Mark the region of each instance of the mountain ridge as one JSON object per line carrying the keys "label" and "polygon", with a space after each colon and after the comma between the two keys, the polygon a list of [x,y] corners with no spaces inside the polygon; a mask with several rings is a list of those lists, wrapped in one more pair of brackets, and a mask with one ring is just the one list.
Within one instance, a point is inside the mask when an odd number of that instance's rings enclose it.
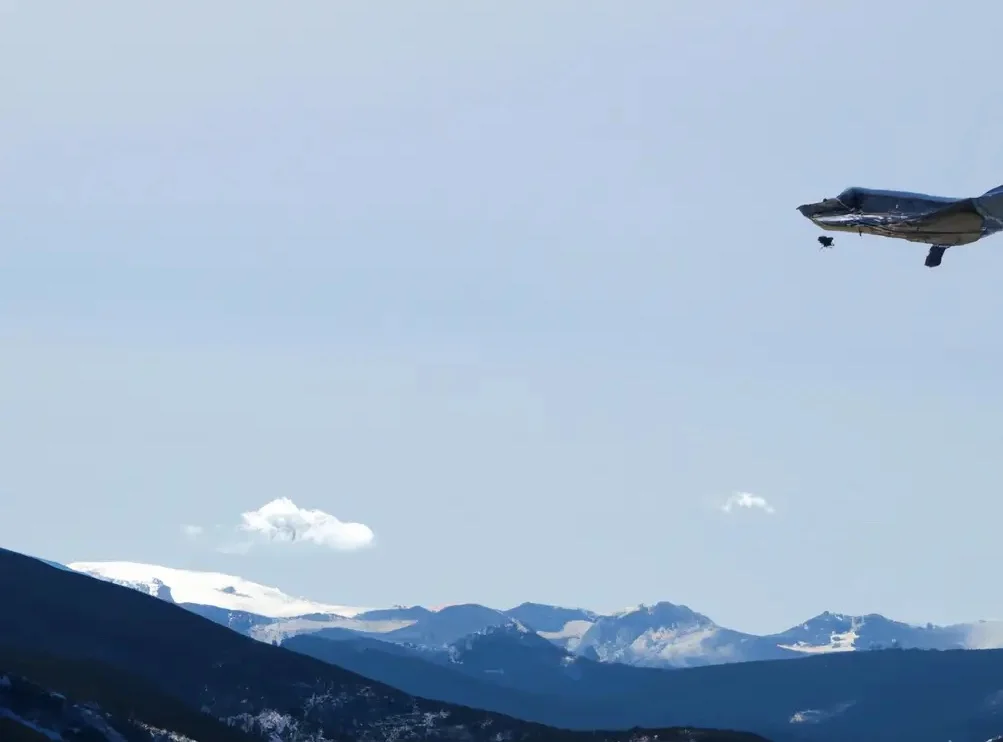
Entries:
{"label": "mountain ridge", "polygon": [[0,672],[4,672],[3,653],[45,655],[64,665],[92,667],[91,677],[106,666],[110,675],[128,674],[187,707],[206,714],[239,731],[280,742],[349,739],[365,742],[381,740],[462,739],[477,742],[499,739],[528,742],[549,740],[627,742],[658,739],[667,742],[682,742],[693,736],[711,742],[763,742],[751,734],[675,728],[578,732],[549,727],[492,712],[419,697],[314,658],[254,640],[163,599],[76,572],[60,570],[31,557],[0,548]]}
{"label": "mountain ridge", "polygon": [[174,602],[216,606],[224,609],[248,612],[270,618],[285,618],[309,615],[330,615],[350,618],[369,609],[321,603],[291,596],[275,588],[223,573],[179,569],[143,563],[123,561],[73,562],[66,565],[70,570],[131,587]]}
{"label": "mountain ridge", "polygon": [[[334,642],[316,634],[295,636],[273,647],[144,591],[53,568],[37,560],[0,550],[0,672],[5,672],[3,650],[47,654],[62,663],[90,668],[85,688],[93,686],[93,678],[128,673],[138,682],[118,681],[119,693],[148,685],[240,732],[281,742],[351,739],[357,741],[433,739],[536,741],[670,742],[751,740],[775,742],[882,742],[892,738],[917,742],[985,742],[1003,729],[1003,652],[892,650],[807,655],[798,662],[759,660],[675,669],[631,666],[615,662],[597,662],[558,647],[518,620],[482,606],[460,605],[445,614],[447,630],[455,619],[479,616],[496,623],[443,646],[423,647],[342,632],[348,639]],[[635,632],[645,630],[649,618],[675,631],[706,630],[714,622],[687,607],[664,603],[609,617]],[[842,629],[847,616],[830,614],[831,629]],[[420,620],[408,625],[420,635]]]}
{"label": "mountain ridge", "polygon": [[[1003,647],[1003,621],[980,621],[944,626],[908,624],[873,613],[859,616],[826,611],[778,633],[759,635],[729,629],[687,606],[664,601],[638,605],[606,615],[586,609],[527,602],[505,610],[469,603],[428,608],[420,605],[362,609],[335,606],[286,595],[283,591],[234,576],[123,562],[73,562],[67,568],[151,594],[265,642],[279,643],[295,635],[311,633],[330,639],[361,637],[435,649],[445,647],[468,635],[515,620],[562,649],[593,660],[641,666],[681,668],[732,662],[802,658],[810,655],[892,648],[950,649],[989,649]],[[208,602],[185,600],[194,597]]]}
{"label": "mountain ridge", "polygon": [[764,660],[673,670],[594,662],[582,657],[571,657],[555,646],[543,653],[521,652],[511,629],[499,628],[465,641],[455,652],[430,653],[370,640],[329,641],[314,635],[295,636],[282,645],[404,689],[442,700],[455,700],[545,723],[563,725],[581,722],[603,727],[656,726],[672,720],[700,726],[708,724],[750,730],[777,742],[883,742],[889,739],[907,739],[916,742],[983,742],[1003,729],[1003,692],[999,678],[1003,676],[1003,650],[970,651],[958,650],[891,650],[811,656],[797,662]]}

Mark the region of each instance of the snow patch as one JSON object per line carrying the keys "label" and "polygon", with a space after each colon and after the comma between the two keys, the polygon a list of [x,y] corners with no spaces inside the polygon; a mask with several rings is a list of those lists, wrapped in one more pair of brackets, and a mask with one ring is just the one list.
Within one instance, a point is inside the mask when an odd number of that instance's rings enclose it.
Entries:
{"label": "snow patch", "polygon": [[166,586],[175,602],[215,606],[226,610],[241,611],[271,618],[285,618],[313,614],[329,614],[351,617],[370,609],[320,603],[287,595],[276,588],[262,585],[235,576],[218,573],[183,570],[155,565],[129,562],[76,562],[66,565],[72,570],[99,579],[120,584],[155,595]]}
{"label": "snow patch", "polygon": [[780,648],[807,654],[819,654],[856,651],[856,642],[859,637],[857,630],[861,627],[856,618],[847,632],[832,632],[829,643],[824,645],[814,645],[799,641],[792,644],[777,644]]}
{"label": "snow patch", "polygon": [[248,635],[257,640],[267,643],[281,642],[296,635],[312,633],[331,628],[340,628],[364,633],[383,634],[410,626],[417,622],[413,620],[385,621],[369,621],[338,617],[322,619],[292,617],[287,619],[280,619],[272,623],[255,626],[248,631]]}
{"label": "snow patch", "polygon": [[179,733],[155,727],[137,720],[136,724],[154,737],[171,742],[198,742],[198,741]]}
{"label": "snow patch", "polygon": [[794,724],[813,724],[822,722],[845,711],[855,704],[852,702],[844,702],[835,706],[829,710],[821,709],[806,709],[795,713],[789,718],[789,723]]}
{"label": "snow patch", "polygon": [[[707,654],[705,643],[712,641],[719,632],[718,627],[707,627],[688,630],[665,628],[650,630],[640,635],[631,645],[631,649],[637,656],[654,657],[673,665],[685,664],[687,660]],[[728,651],[726,646],[716,648],[720,651]]]}
{"label": "snow patch", "polygon": [[594,622],[586,620],[573,620],[567,622],[559,631],[551,632],[547,632],[541,631],[537,633],[542,637],[552,641],[565,641],[575,639],[579,640],[592,626]]}
{"label": "snow patch", "polygon": [[[640,666],[661,666],[684,667],[696,664],[705,664],[712,656],[716,662],[729,661],[737,650],[730,643],[720,641],[721,628],[713,625],[682,626],[674,626],[650,628],[631,637],[631,633],[623,633],[611,639],[601,640],[591,645],[599,662],[615,662]],[[581,654],[581,646],[577,651]]]}

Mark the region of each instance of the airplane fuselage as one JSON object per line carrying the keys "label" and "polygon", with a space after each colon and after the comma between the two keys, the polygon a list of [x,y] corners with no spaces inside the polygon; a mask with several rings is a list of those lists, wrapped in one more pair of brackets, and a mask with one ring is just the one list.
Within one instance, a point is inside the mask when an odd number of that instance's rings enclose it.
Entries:
{"label": "airplane fuselage", "polygon": [[927,265],[938,265],[944,250],[950,247],[969,244],[1003,229],[1003,185],[977,197],[952,198],[912,192],[853,187],[845,190],[836,197],[798,206],[800,213],[824,230],[881,236],[932,245]]}

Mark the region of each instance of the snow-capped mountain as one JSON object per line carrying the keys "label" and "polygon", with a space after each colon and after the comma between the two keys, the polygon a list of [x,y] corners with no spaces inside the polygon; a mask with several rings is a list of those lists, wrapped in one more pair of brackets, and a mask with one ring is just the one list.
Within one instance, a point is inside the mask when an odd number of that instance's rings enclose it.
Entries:
{"label": "snow-capped mountain", "polygon": [[[183,740],[223,742],[325,742],[351,739],[360,742],[432,740],[547,742],[558,739],[574,742],[690,742],[765,742],[764,738],[750,733],[694,729],[694,725],[655,728],[632,724],[620,731],[600,732],[580,724],[560,729],[486,710],[418,697],[345,669],[283,648],[261,644],[143,592],[47,565],[38,560],[0,549],[0,591],[5,603],[0,615],[0,678],[10,693],[0,691],[0,741],[42,742],[51,739],[105,742]],[[574,723],[578,715],[575,707],[568,719]]]}
{"label": "snow-capped mountain", "polygon": [[750,663],[727,663],[691,670],[670,670],[596,662],[580,656],[572,656],[533,633],[505,627],[484,631],[453,646],[450,652],[421,652],[386,642],[371,640],[328,641],[309,634],[292,638],[281,646],[428,698],[509,713],[558,726],[587,723],[590,729],[660,725],[680,714],[687,724],[754,731],[776,742],[881,742],[901,739],[916,742],[983,742],[1003,727],[1000,684],[1003,651],[963,652],[886,651],[840,652],[830,655],[791,655],[804,658]]}
{"label": "snow-capped mountain", "polygon": [[72,570],[134,589],[175,603],[213,606],[227,610],[240,611],[270,618],[295,617],[314,614],[351,618],[367,609],[327,604],[290,596],[275,588],[262,585],[235,576],[218,573],[184,570],[132,562],[76,562],[66,565]]}
{"label": "snow-capped mountain", "polygon": [[538,603],[526,602],[504,612],[509,616],[515,619],[539,632],[556,633],[565,630],[570,623],[592,623],[599,617],[598,613],[580,608],[568,608]]}
{"label": "snow-capped mountain", "polygon": [[969,640],[973,632],[974,625],[966,624],[951,626],[916,626],[892,620],[877,614],[857,616],[825,612],[782,633],[763,638],[785,649],[803,653],[821,653],[894,648],[943,649],[959,649],[974,648]]}
{"label": "snow-capped mountain", "polygon": [[602,662],[650,667],[679,668],[756,660],[793,659],[814,654],[894,648],[951,649],[985,649],[1003,647],[1003,622],[981,622],[947,626],[914,626],[877,615],[855,616],[826,612],[782,632],[759,636],[728,629],[686,606],[663,602],[633,607],[605,616],[589,610],[528,602],[504,611],[472,603],[433,608],[418,606],[395,606],[383,609],[364,609],[321,603],[288,595],[279,590],[233,576],[126,562],[77,562],[67,565],[71,569],[167,600],[260,641],[273,644],[304,633],[330,639],[366,638],[438,652],[470,636],[495,628],[522,626],[569,653]]}
{"label": "snow-capped mountain", "polygon": [[657,667],[685,667],[757,659],[779,659],[784,651],[770,645],[756,646],[757,637],[720,627],[709,618],[682,605],[662,602],[649,606],[642,606],[610,616],[601,617],[584,633],[574,652],[601,662],[617,662],[631,665]]}
{"label": "snow-capped mountain", "polygon": [[[736,633],[734,659],[751,659],[765,647],[784,652],[785,661],[742,663],[710,658],[718,667],[672,670],[626,664],[652,664],[637,648],[674,634],[676,641],[711,633],[718,639],[729,631],[688,607],[663,603],[595,617],[587,646],[629,651],[601,663],[566,651],[506,612],[469,604],[431,614],[448,618],[426,637],[418,625],[433,617],[415,609],[408,638],[440,643],[448,631],[493,623],[444,647],[422,648],[384,638],[391,633],[342,631],[349,641],[329,641],[317,630],[271,647],[194,615],[197,604],[172,605],[143,588],[128,588],[58,569],[0,549],[0,592],[7,602],[0,614],[0,672],[22,676],[81,701],[95,701],[125,719],[135,718],[134,709],[158,714],[162,720],[140,718],[158,729],[180,730],[184,709],[204,712],[203,723],[220,722],[232,732],[280,741],[349,738],[363,740],[406,739],[555,739],[555,727],[586,731],[590,739],[642,740],[654,738],[650,731],[596,735],[595,729],[659,729],[658,740],[755,739],[728,732],[690,733],[693,727],[746,730],[773,740],[881,742],[886,739],[980,742],[1003,727],[999,678],[1003,652],[837,651],[830,655],[788,649],[778,644],[816,646],[857,644],[871,632],[907,627],[876,617],[821,616],[772,637]],[[275,618],[217,608],[220,616],[241,617],[259,627],[318,620],[318,614]],[[228,740],[221,733],[187,734],[192,739]],[[992,635],[992,626],[980,623],[982,646]],[[558,624],[568,615],[542,607]],[[561,739],[585,739],[572,732],[560,732]],[[364,625],[381,623],[338,617]],[[374,615],[393,620],[399,613]],[[663,667],[680,666],[672,657]],[[930,627],[921,636],[936,636]]]}

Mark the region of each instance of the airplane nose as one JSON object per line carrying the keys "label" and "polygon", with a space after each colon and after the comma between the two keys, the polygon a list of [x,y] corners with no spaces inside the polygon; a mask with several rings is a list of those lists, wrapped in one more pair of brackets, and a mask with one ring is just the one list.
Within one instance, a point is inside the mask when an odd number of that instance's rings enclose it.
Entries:
{"label": "airplane nose", "polygon": [[821,201],[801,205],[796,208],[803,216],[811,218],[825,214],[840,212],[845,210],[842,203],[837,199],[825,199]]}

